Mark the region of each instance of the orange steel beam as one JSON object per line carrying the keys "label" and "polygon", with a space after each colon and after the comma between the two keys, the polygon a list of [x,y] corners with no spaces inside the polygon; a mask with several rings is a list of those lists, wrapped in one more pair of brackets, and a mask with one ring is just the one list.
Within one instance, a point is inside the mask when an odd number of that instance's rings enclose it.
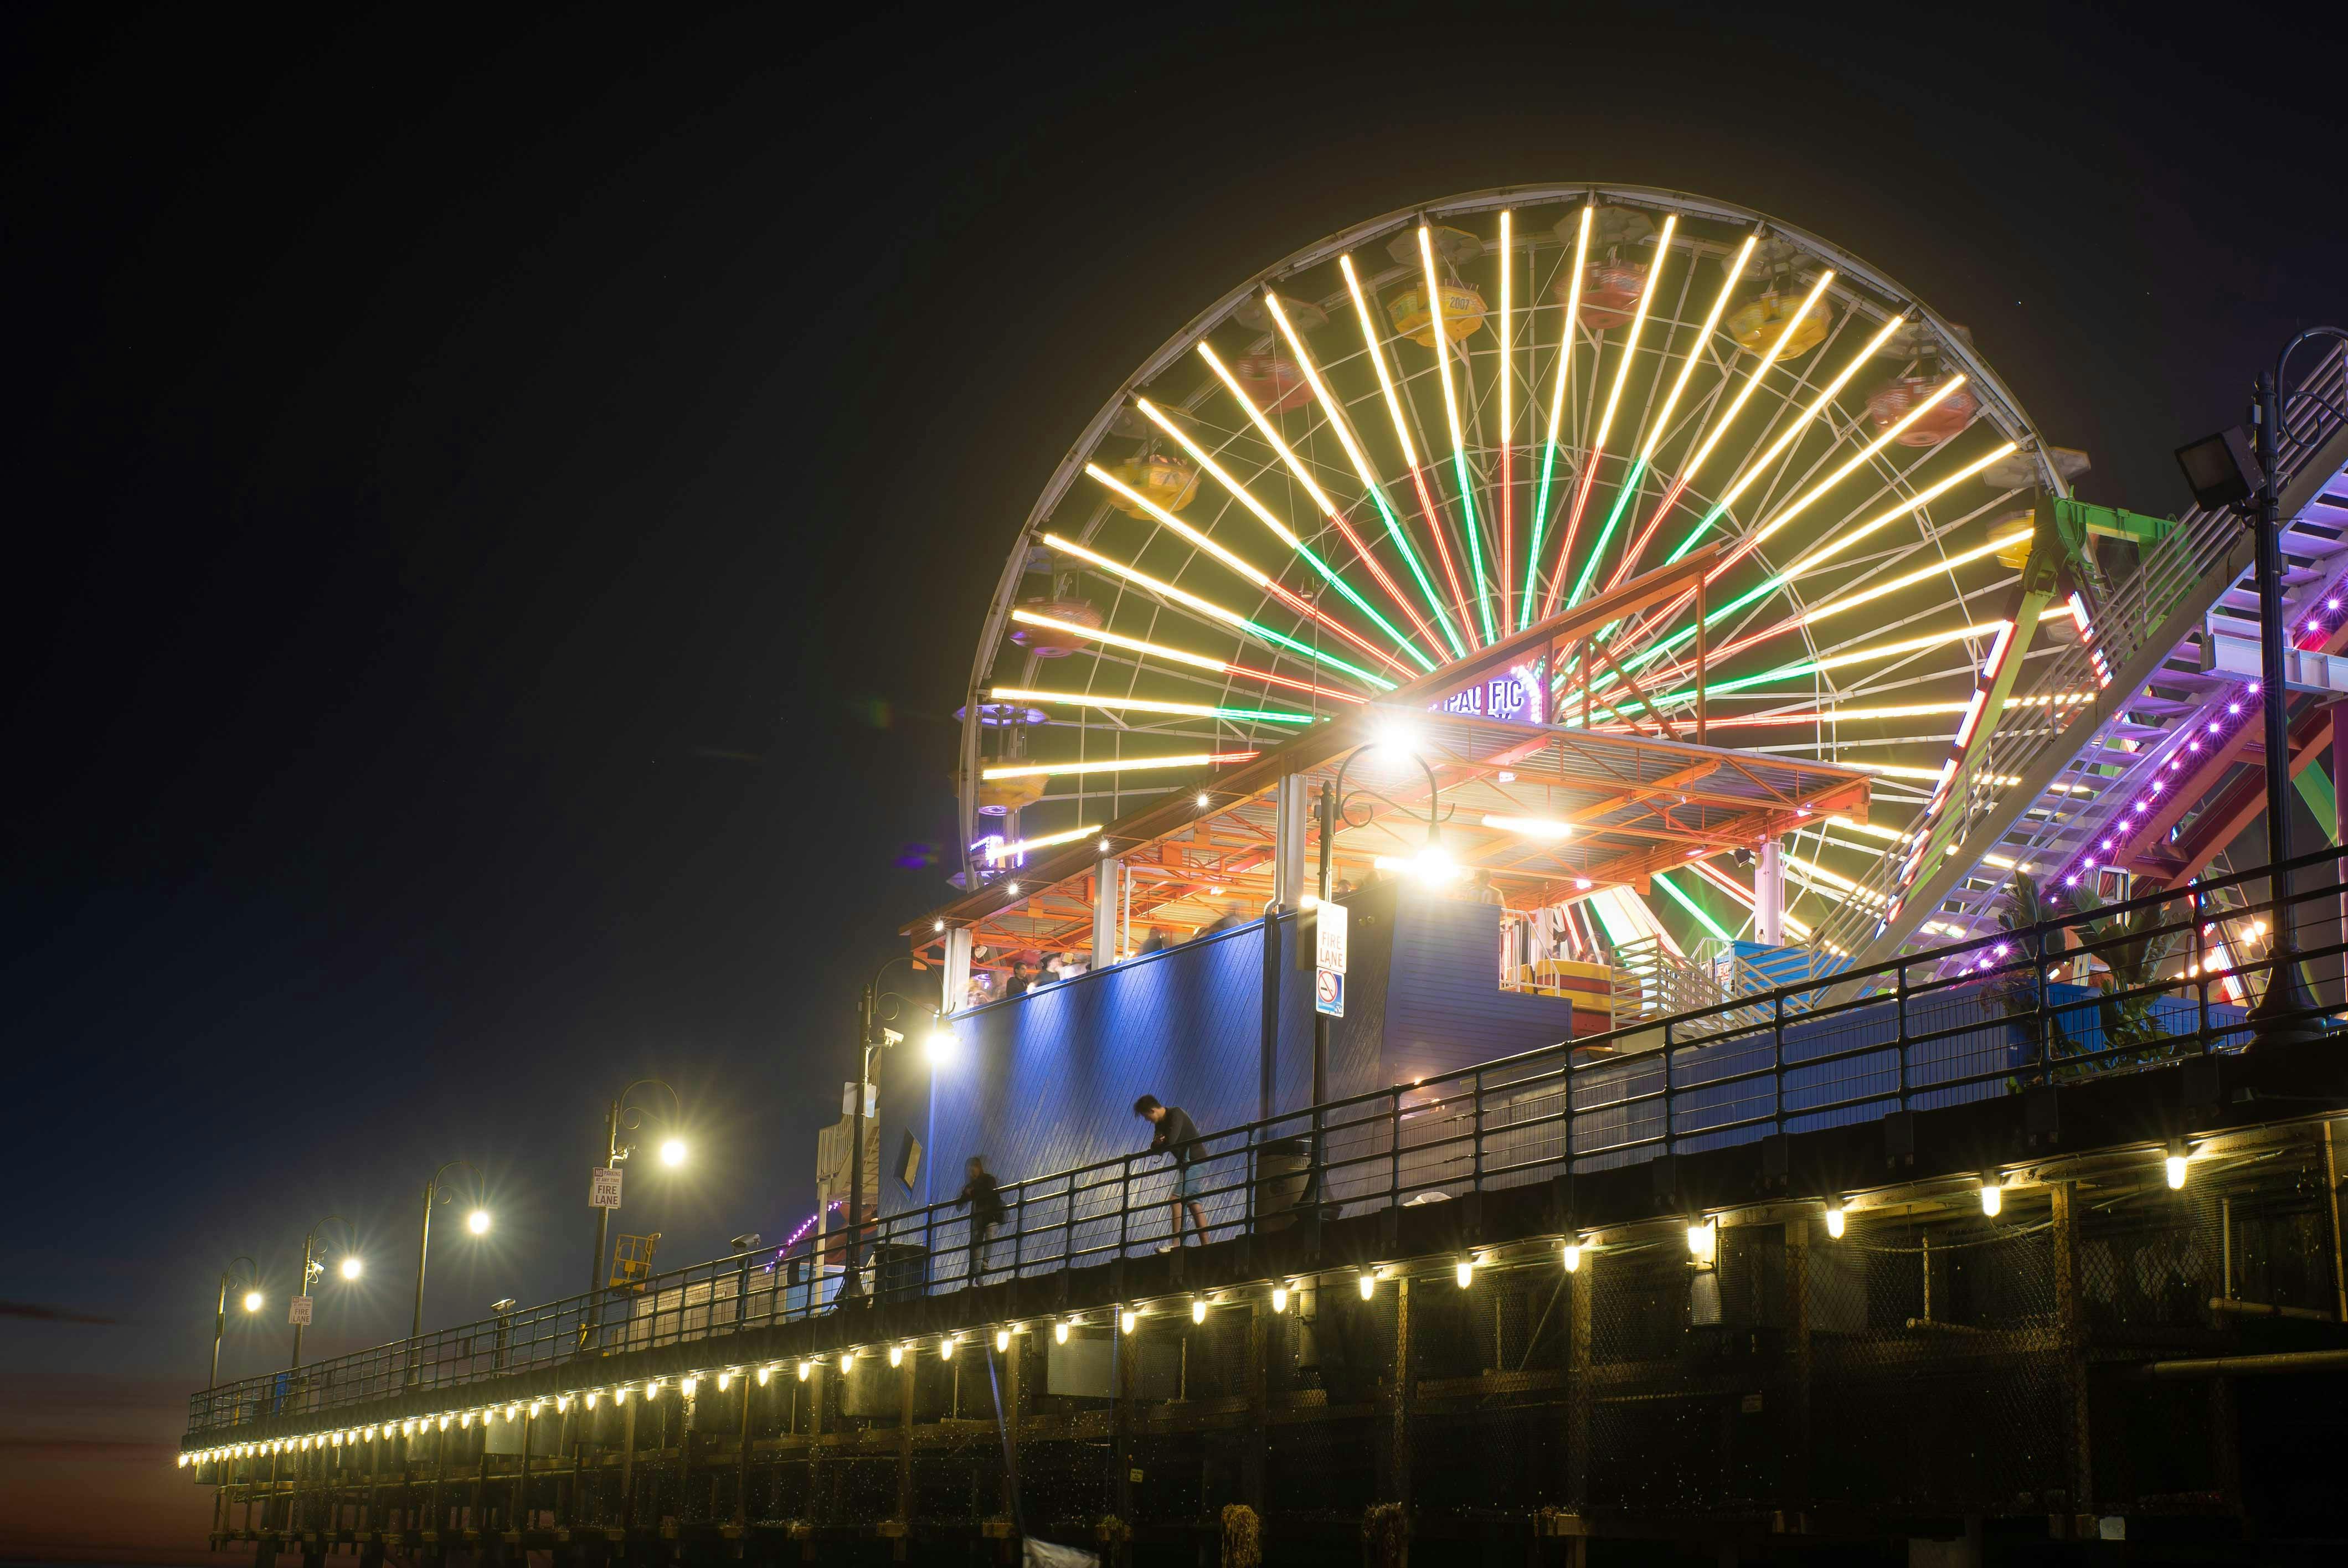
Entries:
{"label": "orange steel beam", "polygon": [[[1378,707],[1418,708],[1476,682],[1547,651],[1553,669],[1555,646],[1669,598],[1703,576],[1719,554],[1716,543],[1692,552],[1676,563],[1651,571],[1470,653],[1467,658],[1398,688],[1379,701]],[[1303,772],[1373,740],[1377,714],[1367,702],[1197,786],[1226,805],[1261,794],[1284,776]],[[1101,835],[1124,851],[1159,839],[1197,820],[1192,790],[1185,788],[1111,825]],[[902,935],[926,934],[939,918],[953,926],[973,926],[1017,900],[998,883],[969,893],[900,929]],[[1081,844],[1064,847],[1031,866],[1021,880],[1042,889],[1089,872],[1099,856],[1094,846]]]}
{"label": "orange steel beam", "polygon": [[[2152,852],[2139,854],[2134,862],[2165,891],[2178,890],[2205,871],[2212,860],[2264,811],[2264,773],[2255,768],[2233,781],[2209,803],[2175,845],[2177,856],[2173,858]],[[2330,746],[2333,726],[2332,707],[2323,705],[2303,712],[2291,725],[2289,770],[2293,778]]]}

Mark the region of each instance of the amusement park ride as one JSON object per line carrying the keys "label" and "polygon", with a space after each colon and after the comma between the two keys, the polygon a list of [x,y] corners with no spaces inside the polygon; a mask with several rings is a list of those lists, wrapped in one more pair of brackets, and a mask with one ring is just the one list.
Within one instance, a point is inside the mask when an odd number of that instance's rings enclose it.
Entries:
{"label": "amusement park ride", "polygon": [[[1277,262],[1216,301],[1147,361],[1083,430],[1022,528],[993,594],[961,716],[962,897],[908,933],[956,968],[967,950],[1123,954],[1144,926],[1195,927],[1299,896],[1276,872],[1280,778],[1306,779],[1344,743],[1400,739],[1435,765],[1451,859],[1485,871],[1512,910],[1582,907],[1591,938],[1759,936],[1855,965],[1996,928],[2025,880],[2049,907],[2094,902],[2225,871],[2227,849],[2262,810],[2252,537],[2230,507],[2156,518],[2075,499],[2086,456],[2047,442],[1966,333],[1861,259],[1753,210],[1657,189],[1579,186],[1483,191],[1371,220]],[[2291,770],[2327,829],[2337,817],[2317,755],[2333,733],[2318,658],[2348,648],[2348,506],[2325,497],[2348,453],[2325,399],[2286,400],[2281,428],[2285,610],[2314,685],[2296,680]],[[1689,819],[1700,793],[1763,764],[1842,791],[1817,809],[1764,790],[1784,818]],[[1357,883],[1417,846],[1376,817],[1337,835],[1337,870]],[[2340,344],[2302,360],[2310,385],[2342,380]],[[1675,591],[1615,600],[1671,571]]]}

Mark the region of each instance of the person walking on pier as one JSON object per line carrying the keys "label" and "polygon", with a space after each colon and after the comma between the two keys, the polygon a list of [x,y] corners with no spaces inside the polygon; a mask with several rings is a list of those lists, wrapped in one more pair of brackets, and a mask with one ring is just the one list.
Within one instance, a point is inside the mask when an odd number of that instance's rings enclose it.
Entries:
{"label": "person walking on pier", "polygon": [[1006,1211],[995,1177],[984,1170],[983,1156],[973,1155],[966,1161],[966,1181],[955,1201],[956,1206],[967,1206],[971,1208],[969,1277],[975,1284],[982,1271],[983,1249],[992,1231],[1005,1219]]}
{"label": "person walking on pier", "polygon": [[1203,1158],[1199,1132],[1191,1118],[1179,1107],[1166,1106],[1153,1095],[1144,1094],[1134,1102],[1134,1114],[1153,1123],[1157,1129],[1148,1153],[1168,1152],[1176,1163],[1176,1182],[1172,1205],[1172,1238],[1159,1249],[1168,1252],[1183,1244],[1183,1219],[1186,1207],[1202,1245],[1208,1241],[1208,1226],[1197,1197],[1204,1186]]}

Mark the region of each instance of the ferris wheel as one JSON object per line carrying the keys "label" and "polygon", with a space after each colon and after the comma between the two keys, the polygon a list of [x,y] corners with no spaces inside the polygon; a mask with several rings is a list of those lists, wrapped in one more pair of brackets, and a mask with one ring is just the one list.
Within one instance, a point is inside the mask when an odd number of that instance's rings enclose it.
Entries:
{"label": "ferris wheel", "polygon": [[[1032,852],[1099,831],[1099,825],[1646,572],[1710,548],[1704,591],[1631,613],[1601,633],[1588,661],[1543,671],[1507,719],[1662,733],[1704,703],[1710,744],[1835,763],[1872,775],[1869,819],[1822,821],[1787,847],[1787,930],[1799,941],[1894,914],[1984,710],[2057,709],[2093,694],[2034,679],[2050,653],[2092,640],[2093,564],[2066,565],[2054,592],[2018,597],[2034,545],[2034,495],[2066,495],[2065,466],[1960,328],[1850,253],[1746,208],[1657,189],[1567,186],[1478,192],[1377,217],[1285,258],[1212,302],[1136,372],[1082,432],[1027,518],[994,589],[963,708],[959,777],[965,887],[1009,874]],[[1715,907],[1751,907],[1750,877],[1705,862]]]}

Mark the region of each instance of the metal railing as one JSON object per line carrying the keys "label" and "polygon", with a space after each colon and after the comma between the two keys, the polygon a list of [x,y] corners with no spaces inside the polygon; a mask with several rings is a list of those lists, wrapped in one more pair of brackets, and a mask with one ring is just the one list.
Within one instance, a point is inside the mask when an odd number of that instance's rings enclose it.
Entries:
{"label": "metal railing", "polygon": [[[2249,1044],[2248,1006],[2263,988],[2268,962],[2226,956],[2267,949],[2256,927],[2290,919],[2317,1005],[2306,1021],[2327,1030],[2342,1017],[2347,904],[2336,851],[2322,850],[2290,868],[2321,886],[2251,898],[2263,869],[2048,921],[1613,1030],[1409,1084],[1354,1095],[1200,1137],[1189,1186],[1212,1239],[1269,1232],[1651,1159],[2159,1065]],[[523,1370],[572,1368],[584,1389],[613,1379],[594,1363],[635,1350],[708,1341],[713,1370],[728,1366],[727,1337],[835,1312],[1097,1263],[1171,1244],[1178,1174],[1165,1155],[1139,1152],[1003,1185],[1005,1220],[984,1234],[952,1202],[883,1215],[868,1222],[857,1278],[848,1279],[844,1233],[812,1237],[779,1254],[743,1254],[204,1391],[191,1399],[191,1437],[422,1393],[445,1394]]]}

